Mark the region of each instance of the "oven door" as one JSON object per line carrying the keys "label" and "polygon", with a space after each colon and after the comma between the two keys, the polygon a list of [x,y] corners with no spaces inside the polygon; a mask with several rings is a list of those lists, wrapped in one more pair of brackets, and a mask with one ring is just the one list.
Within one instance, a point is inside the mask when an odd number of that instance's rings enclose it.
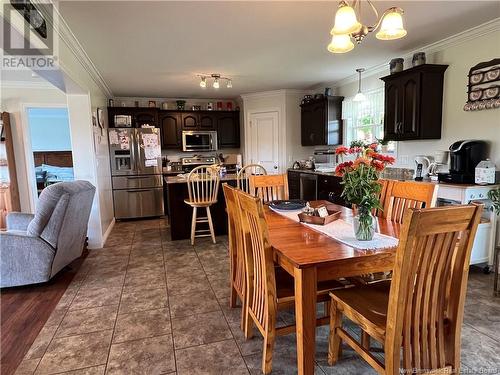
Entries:
{"label": "oven door", "polygon": [[214,131],[182,131],[182,137],[183,151],[193,152],[202,151],[213,151],[217,150],[217,133]]}

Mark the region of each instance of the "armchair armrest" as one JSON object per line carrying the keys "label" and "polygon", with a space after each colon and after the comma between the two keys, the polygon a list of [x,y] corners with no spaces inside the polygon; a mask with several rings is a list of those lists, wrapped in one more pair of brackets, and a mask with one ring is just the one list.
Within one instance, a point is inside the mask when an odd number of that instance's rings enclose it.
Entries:
{"label": "armchair armrest", "polygon": [[26,231],[27,227],[34,217],[34,215],[32,214],[16,212],[12,212],[7,215],[6,219],[7,227],[8,230],[17,230]]}
{"label": "armchair armrest", "polygon": [[55,254],[55,250],[47,243],[38,237],[34,237],[20,231],[5,232],[0,232],[0,287],[5,287],[30,284],[44,282],[49,280],[51,273],[52,265]]}

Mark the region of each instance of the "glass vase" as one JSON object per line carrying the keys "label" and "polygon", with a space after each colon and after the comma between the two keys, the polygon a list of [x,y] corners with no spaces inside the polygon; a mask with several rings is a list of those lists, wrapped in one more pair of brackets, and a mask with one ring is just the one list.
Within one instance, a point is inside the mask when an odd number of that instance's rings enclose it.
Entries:
{"label": "glass vase", "polygon": [[353,223],[354,233],[357,240],[362,241],[368,241],[373,239],[376,229],[376,220],[371,213],[371,210],[359,208],[357,214],[353,218]]}

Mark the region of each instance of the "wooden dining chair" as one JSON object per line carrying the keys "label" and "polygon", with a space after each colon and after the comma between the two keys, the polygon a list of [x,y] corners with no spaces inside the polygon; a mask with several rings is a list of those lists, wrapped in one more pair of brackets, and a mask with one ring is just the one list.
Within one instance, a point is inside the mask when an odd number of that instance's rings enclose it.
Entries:
{"label": "wooden dining chair", "polygon": [[393,181],[388,187],[383,214],[384,217],[398,223],[402,223],[405,213],[408,208],[427,208],[434,207],[436,203],[438,185],[434,183],[407,181]]}
{"label": "wooden dining chair", "polygon": [[[270,243],[268,228],[264,213],[262,200],[237,190],[243,232],[245,259],[246,283],[246,299],[245,338],[251,338],[253,334],[253,324],[257,327],[264,339],[263,347],[262,370],[265,375],[272,371],[272,362],[273,350],[276,336],[295,333],[296,329],[295,325],[276,327],[277,310],[290,308],[295,306],[294,291],[294,279],[280,267],[275,267],[273,259],[273,250]],[[345,288],[344,284],[335,280],[318,283],[317,302],[325,302],[326,307],[328,307],[329,298],[328,294],[331,289]],[[328,309],[325,308],[325,317],[317,319],[317,325],[329,324]]]}
{"label": "wooden dining chair", "polygon": [[240,170],[238,171],[237,176],[237,188],[238,188],[249,194],[253,195],[256,193],[250,191],[250,186],[249,177],[252,175],[267,175],[267,171],[262,165],[256,164],[250,164],[245,166]]}
{"label": "wooden dining chair", "polygon": [[[380,283],[331,292],[330,331],[328,361],[331,366],[339,360],[341,340],[350,346],[380,374],[422,373],[427,374],[460,373],[460,356],[461,330],[471,250],[483,207],[475,204],[466,206],[454,206],[424,209],[409,208],[405,214],[400,242],[396,254],[392,283]],[[372,337],[383,344],[385,360],[383,365],[371,352],[369,348],[357,342],[342,326],[343,315],[357,324]]]}
{"label": "wooden dining chair", "polygon": [[244,320],[246,316],[246,305],[245,301],[246,291],[246,285],[245,266],[243,244],[243,234],[239,204],[237,193],[238,190],[224,182],[223,189],[226,203],[228,218],[229,257],[230,259],[230,307],[233,308],[237,307],[237,299],[239,299],[242,307],[241,324],[241,329],[244,330]]}
{"label": "wooden dining chair", "polygon": [[[213,243],[216,243],[214,228],[210,210],[210,206],[216,203],[217,199],[220,179],[218,171],[211,166],[204,165],[195,168],[190,172],[187,178],[188,193],[188,197],[184,202],[193,208],[191,231],[191,244],[194,245],[195,237],[206,237],[211,236]],[[206,208],[206,217],[198,217],[198,208]],[[196,230],[198,223],[207,223],[209,228]]]}
{"label": "wooden dining chair", "polygon": [[274,175],[252,175],[249,177],[250,183],[250,188],[251,192],[255,192],[255,196],[259,197],[264,203],[269,202],[275,200],[285,200],[289,199],[289,195],[287,174],[278,174]]}

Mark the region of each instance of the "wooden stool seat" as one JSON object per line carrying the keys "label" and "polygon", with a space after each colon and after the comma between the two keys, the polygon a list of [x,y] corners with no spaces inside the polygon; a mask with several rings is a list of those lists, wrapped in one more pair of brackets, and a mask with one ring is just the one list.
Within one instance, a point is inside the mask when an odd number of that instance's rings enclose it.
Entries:
{"label": "wooden stool seat", "polygon": [[185,199],[184,202],[185,203],[192,207],[199,207],[204,208],[202,207],[207,207],[211,206],[211,205],[216,203],[218,201],[207,203],[208,202],[203,203],[199,202],[193,202],[188,199]]}

